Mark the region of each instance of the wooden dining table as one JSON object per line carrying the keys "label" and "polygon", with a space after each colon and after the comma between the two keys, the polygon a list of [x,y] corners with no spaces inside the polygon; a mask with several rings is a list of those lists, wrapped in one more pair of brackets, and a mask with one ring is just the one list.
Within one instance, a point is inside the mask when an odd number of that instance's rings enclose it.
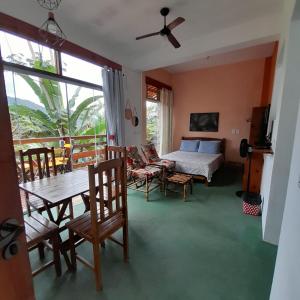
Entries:
{"label": "wooden dining table", "polygon": [[[81,169],[51,177],[45,177],[42,179],[19,184],[19,188],[30,194],[37,196],[43,200],[49,219],[60,227],[60,231],[66,230],[64,226],[60,226],[62,221],[64,220],[65,213],[73,198],[86,192],[89,190],[88,169]],[[68,241],[61,244],[61,251],[66,261],[68,268],[72,268],[70,261],[67,254],[68,246],[67,248]],[[50,209],[57,206],[58,210],[57,216],[54,216]]]}

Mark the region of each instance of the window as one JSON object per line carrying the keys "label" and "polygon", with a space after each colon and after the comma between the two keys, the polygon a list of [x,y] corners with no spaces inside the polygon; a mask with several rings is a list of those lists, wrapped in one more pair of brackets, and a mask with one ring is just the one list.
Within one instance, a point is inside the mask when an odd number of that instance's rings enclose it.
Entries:
{"label": "window", "polygon": [[36,69],[44,70],[53,73],[57,73],[57,70],[55,56],[55,51],[52,49],[47,47],[28,40],[22,38],[2,31],[0,31],[0,40],[1,54],[3,61],[10,62],[22,65]]}
{"label": "window", "polygon": [[159,101],[160,96],[160,92],[159,88],[156,87],[152,85],[148,84],[146,86],[146,98],[149,100]]}
{"label": "window", "polygon": [[146,87],[146,138],[147,142],[152,143],[154,144],[157,150],[159,150],[160,146],[160,110],[159,93],[160,95],[159,89],[154,86],[147,84]]}
{"label": "window", "polygon": [[[66,143],[70,149],[68,158],[73,167],[80,167],[92,162],[97,162],[99,157],[97,151],[106,140],[106,127],[102,86],[101,67],[66,54],[59,55],[57,51],[11,34],[0,31],[0,46],[4,69],[5,85],[10,114],[15,151],[44,146],[49,147],[54,147],[59,151]],[[57,61],[62,58],[62,65]],[[64,67],[59,71],[60,65]],[[44,71],[39,73],[36,69]]]}
{"label": "window", "polygon": [[64,136],[69,134],[67,102],[65,90],[65,84],[55,81],[13,72],[9,71],[4,71],[5,79],[6,91],[11,119],[13,138],[16,140],[33,138],[46,137]]}
{"label": "window", "polygon": [[159,149],[160,139],[159,117],[160,111],[160,107],[159,102],[154,102],[147,100],[146,103],[146,124],[147,132],[146,139],[147,137],[147,142],[152,143],[155,145],[157,150]]}
{"label": "window", "polygon": [[102,67],[99,66],[88,62],[70,55],[63,53],[61,54],[62,66],[62,74],[69,77],[77,79],[82,80],[102,86],[103,83],[101,73]]}

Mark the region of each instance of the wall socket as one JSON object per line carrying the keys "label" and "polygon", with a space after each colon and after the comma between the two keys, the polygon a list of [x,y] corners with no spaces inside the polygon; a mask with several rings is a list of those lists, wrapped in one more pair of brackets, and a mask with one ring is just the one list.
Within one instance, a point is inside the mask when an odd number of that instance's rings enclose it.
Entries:
{"label": "wall socket", "polygon": [[233,135],[238,135],[239,133],[239,129],[232,129],[231,132]]}

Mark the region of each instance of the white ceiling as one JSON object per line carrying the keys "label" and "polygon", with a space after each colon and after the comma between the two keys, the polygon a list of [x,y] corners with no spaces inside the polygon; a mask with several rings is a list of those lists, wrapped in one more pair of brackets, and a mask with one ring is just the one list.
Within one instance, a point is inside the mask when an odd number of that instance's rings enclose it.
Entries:
{"label": "white ceiling", "polygon": [[[282,10],[282,0],[155,0],[63,0],[56,14],[56,18],[66,34],[68,39],[102,55],[134,69],[145,70],[160,67],[164,67],[189,61],[214,53],[227,52],[236,49],[272,41],[277,38],[280,31],[280,21]],[[45,20],[47,13],[35,0],[1,0],[0,11],[24,20],[38,26]],[[184,17],[187,21],[176,28],[173,32],[183,46],[178,49],[174,49],[165,38],[158,36],[136,42],[135,37],[144,34],[160,30],[163,20],[159,13],[160,8],[167,5],[171,10],[167,21],[171,21],[178,16]]]}
{"label": "white ceiling", "polygon": [[240,49],[228,52],[217,54],[212,54],[205,56],[201,56],[197,59],[183,63],[170,66],[165,68],[168,71],[172,73],[184,72],[187,71],[211,67],[219,65],[231,64],[249,60],[264,58],[272,56],[275,43],[271,41],[270,43],[262,44],[255,46]]}

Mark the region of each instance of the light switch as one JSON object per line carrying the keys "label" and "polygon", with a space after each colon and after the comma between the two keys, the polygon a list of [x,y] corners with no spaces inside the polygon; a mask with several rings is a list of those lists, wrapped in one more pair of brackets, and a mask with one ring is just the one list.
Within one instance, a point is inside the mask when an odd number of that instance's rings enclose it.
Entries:
{"label": "light switch", "polygon": [[239,129],[236,129],[236,133],[238,136],[239,132]]}

